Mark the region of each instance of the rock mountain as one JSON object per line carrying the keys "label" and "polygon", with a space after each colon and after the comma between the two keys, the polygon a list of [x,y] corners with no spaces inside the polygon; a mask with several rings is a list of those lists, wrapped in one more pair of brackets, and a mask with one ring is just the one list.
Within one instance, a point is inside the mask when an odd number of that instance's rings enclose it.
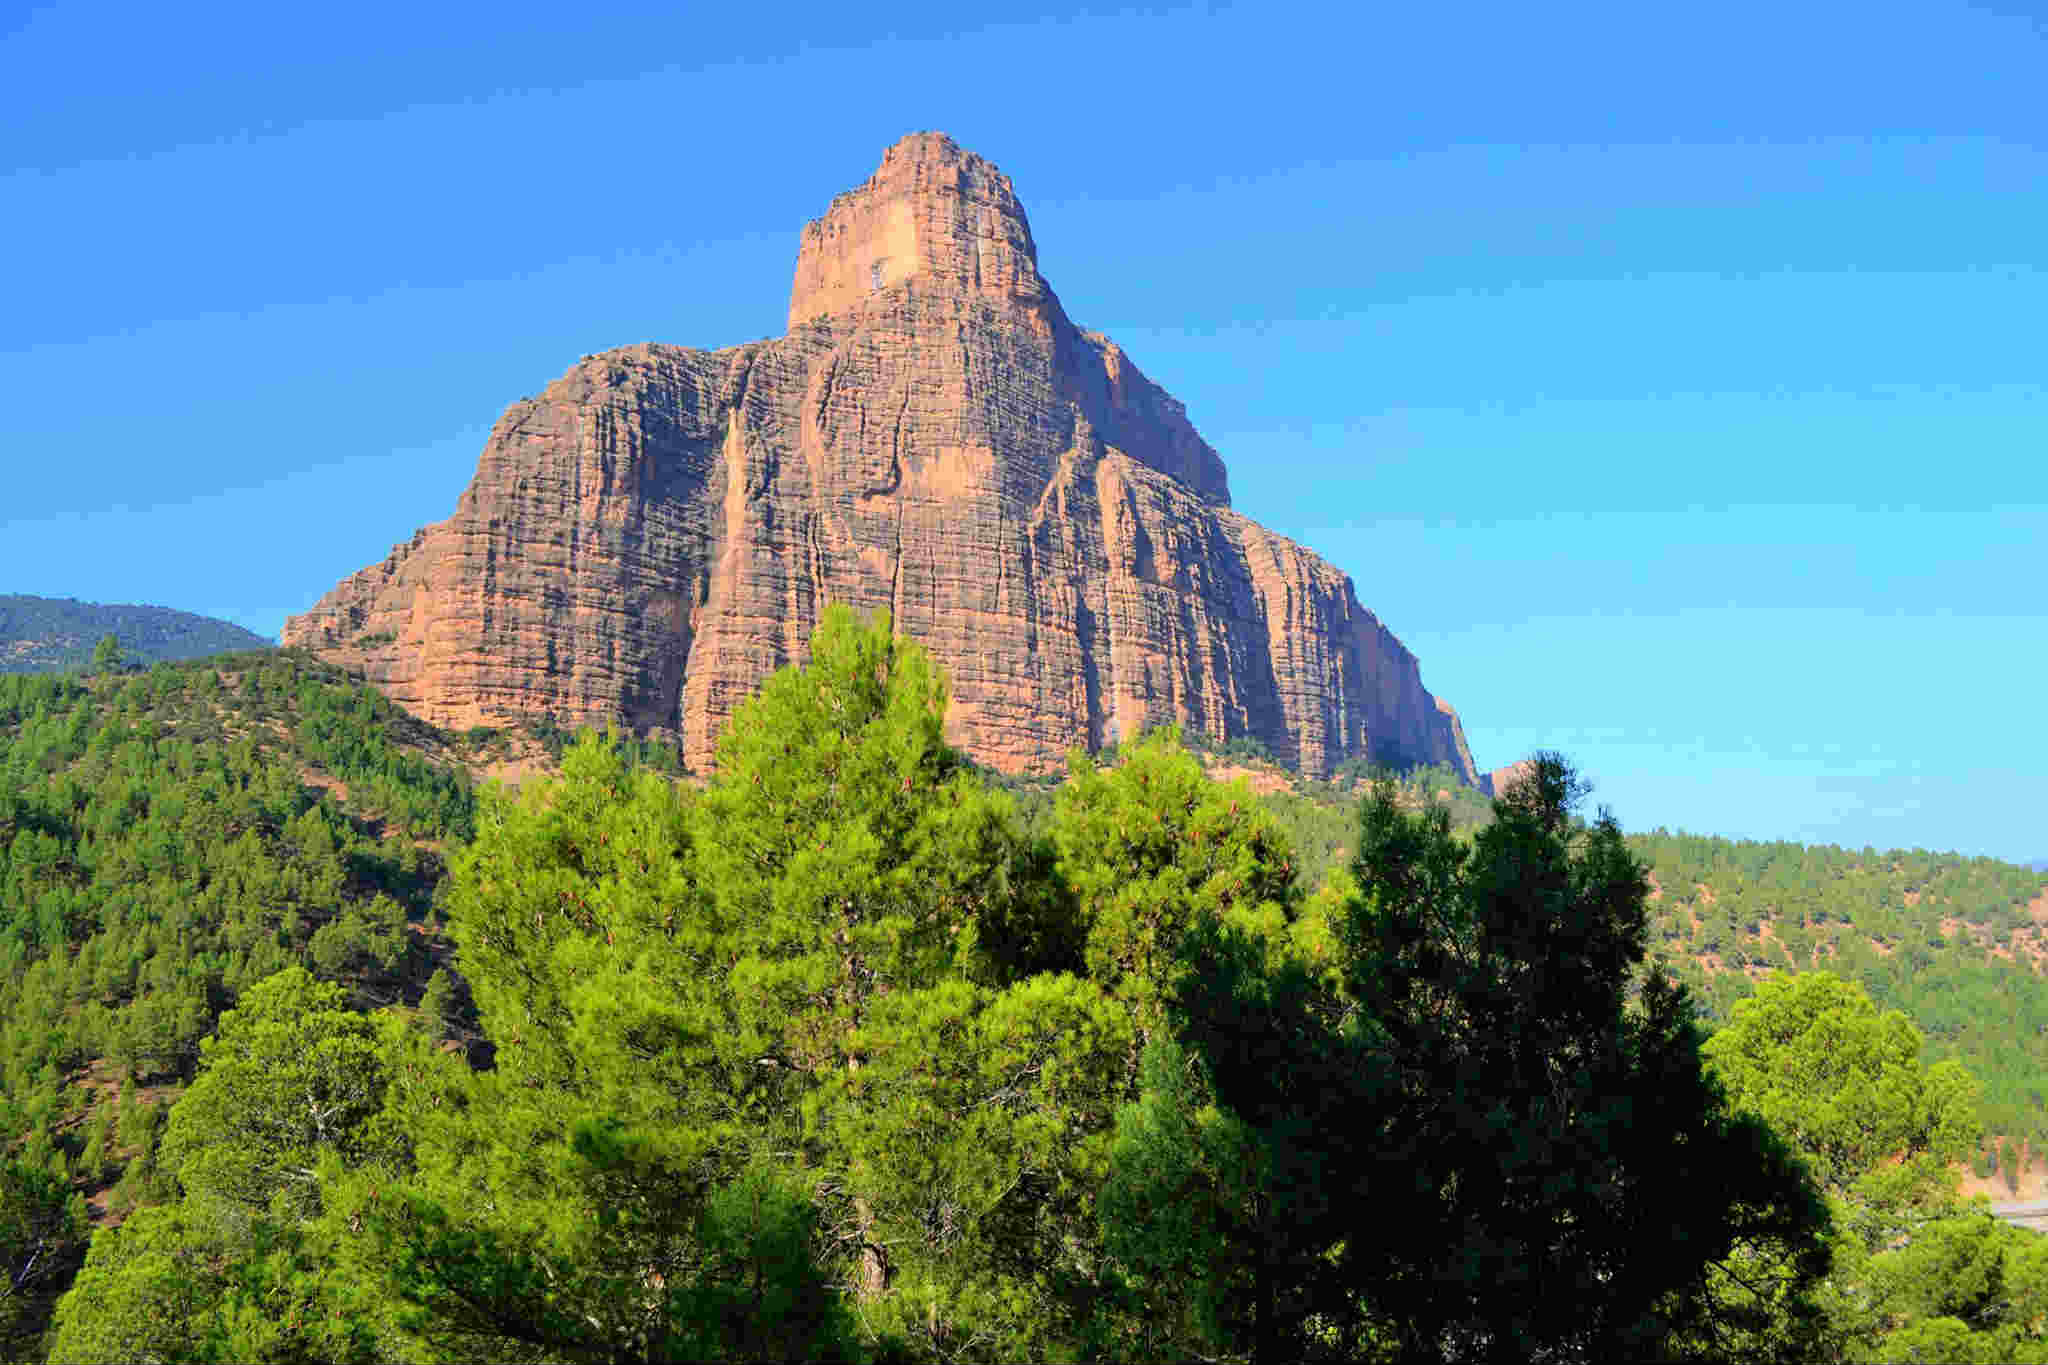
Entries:
{"label": "rock mountain", "polygon": [[940,133],[916,133],[890,147],[876,173],[803,229],[784,337],[713,351],[644,343],[589,357],[499,419],[452,517],[422,530],[286,624],[282,639],[363,671],[406,707],[440,725],[498,724],[542,715],[674,733],[693,767],[709,768],[721,724],[771,671],[798,659],[825,604],[890,609],[898,630],[931,647],[952,678],[951,736],[977,759],[1008,771],[1054,770],[1074,745],[1094,748],[1169,721],[1219,740],[1248,736],[1314,776],[1355,755],[1445,763],[1477,781],[1456,714],[1423,687],[1416,659],[1357,599],[1347,575],[1231,509],[1225,467],[1173,397],[1145,377],[1113,341],[1075,326],[1039,272],[1028,220],[1007,176]]}

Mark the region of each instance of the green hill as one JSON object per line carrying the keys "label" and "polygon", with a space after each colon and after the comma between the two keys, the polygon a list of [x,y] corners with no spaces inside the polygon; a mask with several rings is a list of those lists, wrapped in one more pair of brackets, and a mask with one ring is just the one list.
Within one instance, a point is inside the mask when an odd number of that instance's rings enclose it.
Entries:
{"label": "green hill", "polygon": [[1877,850],[1733,840],[1659,831],[1631,837],[1630,845],[1649,867],[1658,889],[1652,942],[1719,1020],[1771,970],[1821,968],[1860,983],[1881,1006],[1903,1010],[1926,1036],[1929,1060],[1954,1057],[1984,1086],[1979,1108],[1988,1132],[2024,1139],[2038,1152],[2048,1136],[2048,877],[2016,864],[1923,850]]}
{"label": "green hill", "polygon": [[[153,1151],[167,1113],[198,1067],[202,1042],[251,985],[290,965],[346,987],[356,1009],[426,1004],[454,1042],[476,1043],[436,905],[449,857],[474,835],[473,768],[512,777],[552,767],[562,741],[554,732],[444,731],[414,719],[372,687],[298,651],[268,649],[88,677],[0,672],[0,1152],[50,1172],[76,1192],[79,1222],[104,1228],[166,1193]],[[84,1250],[72,1245],[21,1315],[0,1314],[0,1359],[14,1360],[41,1326]],[[620,741],[628,762],[678,771],[675,754],[648,742]]]}
{"label": "green hill", "polygon": [[[1653,885],[1652,951],[1692,988],[1711,1025],[1716,1025],[1773,970],[1822,968],[1860,983],[1883,1008],[1902,1010],[1926,1036],[1929,1061],[1957,1058],[1983,1086],[1979,1109],[1988,1133],[2025,1142],[2036,1153],[2048,1148],[2048,877],[2037,867],[1917,849],[1888,851],[1735,840],[1657,830],[1628,836],[1629,848],[1647,865]],[[1359,773],[1339,783],[1307,782],[1263,764],[1271,790],[1261,797],[1291,833],[1312,886],[1346,862],[1354,845]],[[1425,769],[1400,779],[1408,802],[1443,804],[1460,828],[1473,829],[1490,818],[1490,805],[1444,770]]]}
{"label": "green hill", "polygon": [[78,671],[88,666],[98,641],[110,634],[116,637],[125,660],[132,664],[187,660],[220,653],[270,648],[274,642],[229,622],[159,606],[102,604],[22,595],[0,595],[0,672],[37,673]]}
{"label": "green hill", "polygon": [[[413,722],[373,690],[303,657],[269,651],[92,678],[0,674],[0,1146],[73,1187],[82,1219],[102,1225],[162,1196],[151,1153],[169,1103],[190,1079],[214,1022],[250,984],[294,963],[348,984],[361,1007],[418,999],[444,952],[430,919],[448,845],[470,836],[473,804],[468,776],[427,753],[447,750],[447,737]],[[68,1266],[43,1283],[50,1299],[69,1281]],[[38,1331],[48,1299],[15,1326]]]}

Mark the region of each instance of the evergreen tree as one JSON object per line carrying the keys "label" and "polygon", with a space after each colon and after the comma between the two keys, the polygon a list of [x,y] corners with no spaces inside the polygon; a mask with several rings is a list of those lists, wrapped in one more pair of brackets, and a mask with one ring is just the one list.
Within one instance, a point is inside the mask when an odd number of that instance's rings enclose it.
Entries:
{"label": "evergreen tree", "polygon": [[29,1301],[50,1292],[77,1268],[89,1231],[64,1181],[38,1166],[18,1160],[0,1158],[0,1339],[12,1359],[17,1348],[16,1333],[26,1318],[33,1325],[32,1316],[25,1311]]}
{"label": "evergreen tree", "polygon": [[176,1177],[200,1212],[226,1223],[266,1214],[276,1205],[306,1217],[317,1211],[316,1169],[323,1154],[334,1151],[352,1166],[371,1159],[380,1131],[372,1122],[382,1110],[385,1075],[374,1024],[346,1007],[347,991],[316,980],[302,968],[290,968],[255,985],[236,1008],[222,1015],[215,1035],[202,1043],[200,1076],[172,1109],[160,1151],[160,1162]]}
{"label": "evergreen tree", "polygon": [[437,968],[427,982],[418,1006],[418,1017],[432,1040],[438,1043],[447,1037],[456,1025],[459,1005],[453,979],[445,968]]}
{"label": "evergreen tree", "polygon": [[[944,686],[924,652],[892,636],[886,617],[867,627],[836,610],[819,627],[808,668],[780,673],[730,723],[712,786],[694,801],[652,771],[629,768],[616,746],[588,737],[565,753],[563,781],[487,802],[477,845],[455,865],[450,919],[497,1068],[473,1079],[421,1061],[428,1086],[400,1088],[421,1156],[407,1212],[384,1223],[412,1264],[436,1269],[408,1287],[473,1348],[490,1320],[512,1342],[561,1351],[686,1355],[720,1255],[704,1240],[722,1190],[794,1190],[779,1227],[809,1226],[813,1252],[855,1298],[879,1304],[917,1243],[882,1225],[896,1210],[929,1207],[934,1187],[902,1189],[930,1168],[890,1169],[911,1148],[878,1146],[872,1135],[905,1129],[947,1078],[897,1067],[933,1042],[920,1029],[984,1026],[988,989],[956,978],[997,969],[976,947],[978,913],[1006,896],[1017,851],[1000,803],[942,741]],[[487,1281],[494,1307],[483,1319],[434,1286]],[[825,1353],[844,1326],[819,1302],[802,1309]],[[653,1274],[665,1288],[654,1297],[619,1290]],[[489,1218],[460,1217],[487,1190]],[[760,1339],[786,1340],[765,1320],[747,1329]],[[965,1155],[971,1133],[946,1136]]]}
{"label": "evergreen tree", "polygon": [[110,633],[100,637],[92,653],[90,671],[96,674],[103,674],[119,671],[123,663],[121,647],[116,636]]}
{"label": "evergreen tree", "polygon": [[[1925,1064],[1920,1033],[1898,1011],[1880,1011],[1861,986],[1822,972],[1767,978],[1706,1046],[1712,1068],[1733,1101],[1786,1136],[1825,1190],[1834,1213],[1834,1267],[1824,1296],[1834,1352],[1846,1359],[2022,1360],[2048,1358],[2048,1336],[2040,1326],[2048,1300],[2048,1249],[2037,1245],[2038,1235],[2005,1226],[1959,1195],[1959,1168],[1982,1144],[1973,1079],[1954,1060]],[[2000,1166],[2013,1170],[2017,1153],[2007,1147]]]}
{"label": "evergreen tree", "polygon": [[[1409,814],[1383,782],[1363,807],[1355,896],[1331,925],[1338,951],[1316,971],[1269,954],[1240,930],[1200,943],[1176,995],[1220,1113],[1239,1126],[1233,1143],[1256,1159],[1208,1163],[1237,1182],[1210,1177],[1202,1207],[1236,1210],[1212,1226],[1239,1250],[1242,1342],[1260,1360],[1320,1351],[1417,1359],[1618,1359],[1792,1355],[1811,1342],[1808,1291],[1825,1266],[1823,1206],[1789,1154],[1758,1121],[1731,1114],[1701,1067],[1699,1035],[1683,992],[1654,972],[1633,991],[1643,953],[1644,879],[1609,818],[1583,827],[1571,815],[1581,790],[1566,763],[1544,755],[1469,847],[1454,838],[1442,808]],[[1784,1274],[1773,1284],[1739,1282],[1752,1247],[1772,1248]]]}

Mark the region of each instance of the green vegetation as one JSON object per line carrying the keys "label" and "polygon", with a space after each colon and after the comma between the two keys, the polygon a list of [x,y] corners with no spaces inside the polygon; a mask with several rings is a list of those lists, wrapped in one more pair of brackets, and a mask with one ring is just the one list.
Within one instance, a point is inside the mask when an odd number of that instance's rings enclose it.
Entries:
{"label": "green vegetation", "polygon": [[2038,1152],[2048,1141],[2048,982],[2037,965],[2048,960],[2048,934],[2035,916],[2048,916],[2048,886],[2040,874],[2011,864],[1919,850],[1886,852],[1706,838],[1658,832],[1629,841],[1660,887],[1651,928],[1652,949],[1690,984],[1715,1020],[1726,1020],[1769,971],[1824,969],[1860,985],[1881,1008],[1902,1010],[1924,1033],[1930,1059],[1961,1061],[1984,1087],[1977,1111],[1988,1132],[2026,1141]]}
{"label": "green vegetation", "polygon": [[[1706,1046],[1712,1070],[1734,1103],[1787,1136],[1826,1195],[1832,1215],[1832,1270],[1817,1300],[1829,1356],[1850,1360],[2016,1362],[2048,1359],[2040,1324],[2048,1310],[2048,1239],[2001,1223],[1957,1196],[1955,1165],[1978,1147],[1973,1079],[1954,1061],[1922,1062],[1920,1033],[1897,1011],[1880,1012],[1860,987],[1824,972],[1772,975],[1734,1008],[1732,1020]],[[1743,1268],[1749,1274],[1769,1268],[1769,1257],[1752,1253]]]}
{"label": "green vegetation", "polygon": [[[1484,812],[1445,772],[1381,770],[1264,796],[1213,780],[1171,732],[1144,737],[1057,785],[993,782],[943,742],[945,686],[924,651],[840,610],[821,625],[806,669],[780,672],[732,720],[708,784],[685,784],[669,747],[553,728],[447,734],[413,722],[365,686],[290,652],[83,678],[0,678],[0,1321],[13,1356],[67,1361],[1300,1360],[2048,1358],[2048,1248],[1957,1195],[1959,1165],[2011,1170],[2015,1152],[1984,1147],[1976,1081],[1852,978],[1779,975],[1734,998],[1718,972],[1657,965],[1676,887],[1608,820],[1581,817],[1582,787],[1555,755]],[[559,777],[476,793],[450,760],[533,741],[561,753]],[[1996,919],[2006,873],[1932,862],[1913,889]],[[1727,1026],[1708,1040],[1683,973],[1715,992]]]}
{"label": "green vegetation", "polygon": [[[648,736],[623,735],[609,728],[604,735],[604,742],[621,755],[632,768],[644,768],[670,776],[687,776],[691,773],[683,758],[679,744],[674,741]],[[523,727],[527,736],[536,742],[557,768],[563,762],[568,749],[577,739],[577,732],[564,728],[552,716],[528,723]],[[477,737],[477,731],[471,731],[472,740]]]}
{"label": "green vegetation", "polygon": [[[272,641],[225,621],[161,607],[101,604],[0,593],[0,672],[50,673],[102,671],[125,660],[146,667],[152,663],[184,661],[225,652],[269,648]],[[112,658],[102,652],[112,638]]]}
{"label": "green vegetation", "polygon": [[[96,1195],[108,1216],[163,1196],[173,1179],[156,1158],[165,1104],[195,1073],[220,1013],[273,973],[297,964],[348,983],[356,1005],[376,1006],[416,996],[431,969],[430,953],[409,927],[429,914],[444,864],[436,843],[466,840],[474,825],[468,779],[400,746],[395,735],[431,738],[372,690],[295,655],[266,652],[102,677],[0,676],[0,1020],[0,1140],[16,1165],[51,1174],[67,1192]],[[40,1313],[24,1312],[24,1332],[40,1327]]]}
{"label": "green vegetation", "polygon": [[[1772,972],[1824,969],[1861,985],[1880,1008],[1900,1010],[1922,1030],[1930,1060],[1959,1060],[1982,1086],[1976,1110],[1988,1134],[2048,1151],[2048,878],[2032,869],[1988,859],[1916,850],[1886,851],[1725,839],[1660,831],[1628,836],[1628,848],[1645,865],[1654,887],[1648,931],[1651,954],[1689,987],[1710,1025],[1718,1024]],[[1301,782],[1259,798],[1289,832],[1311,886],[1341,868],[1355,847],[1354,796],[1335,783]],[[1400,798],[1412,808],[1440,805],[1468,839],[1491,822],[1491,807],[1446,770],[1422,768],[1398,776]]]}

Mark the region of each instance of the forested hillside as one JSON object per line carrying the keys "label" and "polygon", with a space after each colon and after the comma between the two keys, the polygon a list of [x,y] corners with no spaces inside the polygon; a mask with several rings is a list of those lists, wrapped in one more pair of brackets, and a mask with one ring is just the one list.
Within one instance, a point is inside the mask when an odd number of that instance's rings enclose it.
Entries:
{"label": "forested hillside", "polygon": [[2018,865],[1919,850],[1875,851],[1658,833],[1629,840],[1657,883],[1652,941],[1719,1021],[1771,971],[1823,969],[1860,984],[1882,1005],[1904,1011],[1927,1036],[1930,1056],[1960,1060],[1984,1086],[1979,1112],[1990,1133],[2027,1142],[2039,1163],[2048,1138],[2048,878]]}
{"label": "forested hillside", "polygon": [[447,851],[472,833],[473,799],[467,776],[417,752],[433,735],[408,721],[377,693],[306,659],[267,652],[96,678],[0,675],[0,1135],[19,1164],[48,1174],[72,1192],[74,1232],[37,1265],[20,1323],[35,1326],[35,1288],[57,1288],[75,1263],[85,1228],[162,1197],[166,1186],[151,1157],[168,1107],[192,1076],[220,1013],[259,980],[296,963],[348,984],[351,1002],[365,1009],[419,997],[434,966],[428,927]]}
{"label": "forested hillside", "polygon": [[228,652],[268,648],[272,641],[226,621],[158,606],[105,604],[0,593],[0,672],[76,672],[88,667],[101,640],[113,635],[126,661],[144,665],[193,659]]}
{"label": "forested hillside", "polygon": [[[1650,949],[1693,989],[1708,1021],[1719,1024],[1771,971],[1823,969],[1857,982],[1883,1007],[1901,1009],[1926,1033],[1930,1057],[1959,1059],[1984,1086],[1979,1112],[1991,1136],[2028,1145],[2031,1180],[2048,1177],[2048,874],[2015,864],[1923,850],[1859,850],[1659,832],[1628,835],[1628,847],[1645,863],[1652,881]],[[1260,796],[1302,851],[1305,877],[1314,883],[1343,866],[1354,848],[1359,774],[1346,774],[1346,783],[1307,783],[1265,764],[1275,789]],[[1491,820],[1491,805],[1442,769],[1420,769],[1393,777],[1410,807],[1438,806],[1467,834]]]}
{"label": "forested hillside", "polygon": [[[2048,1244],[1963,1202],[1955,1179],[1986,1131],[2029,1134],[2030,1013],[2037,878],[1995,863],[1623,834],[1586,814],[1570,767],[1550,758],[1498,804],[1432,769],[1287,785],[1241,747],[1190,744],[1216,772],[1255,768],[1258,784],[1213,781],[1172,736],[1152,736],[1054,783],[998,782],[943,744],[943,689],[922,650],[835,612],[807,669],[784,671],[735,716],[711,778],[683,780],[675,753],[640,742],[422,727],[364,685],[287,651],[93,677],[0,677],[0,1307],[10,1358],[65,1361],[1161,1360],[2048,1359]],[[1657,956],[1669,956],[1725,1027],[1708,1042]],[[521,789],[472,791],[467,762],[525,773]],[[1840,972],[1766,971],[1770,951]],[[1982,1019],[1963,1008],[1972,988],[1999,998]],[[1921,1004],[1927,1038],[1886,1005]]]}

